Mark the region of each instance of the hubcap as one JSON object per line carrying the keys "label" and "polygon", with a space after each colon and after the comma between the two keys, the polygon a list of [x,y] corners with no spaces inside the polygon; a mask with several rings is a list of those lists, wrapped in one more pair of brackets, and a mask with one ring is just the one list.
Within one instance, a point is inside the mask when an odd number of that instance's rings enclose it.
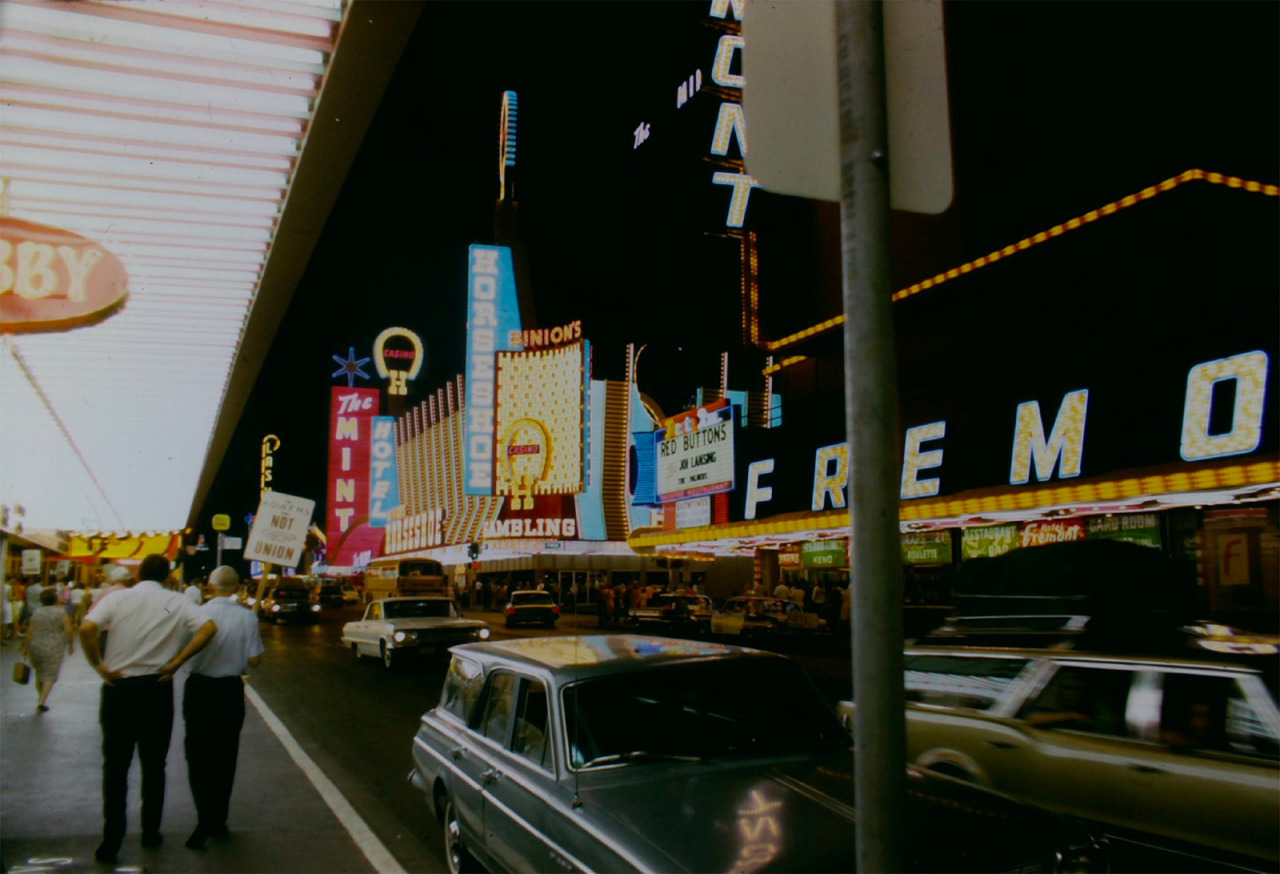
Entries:
{"label": "hubcap", "polygon": [[445,847],[448,866],[451,874],[459,874],[462,869],[462,856],[463,850],[459,827],[452,803],[448,802],[446,807],[445,824]]}

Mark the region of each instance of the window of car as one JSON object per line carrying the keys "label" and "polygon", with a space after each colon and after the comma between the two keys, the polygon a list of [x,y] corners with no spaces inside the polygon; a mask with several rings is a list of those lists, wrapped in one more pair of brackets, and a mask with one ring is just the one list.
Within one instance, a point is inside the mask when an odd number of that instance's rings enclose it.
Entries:
{"label": "window of car", "polygon": [[482,669],[477,663],[469,659],[455,655],[451,661],[442,691],[441,706],[444,711],[456,717],[464,723],[468,721],[483,687],[484,678]]}
{"label": "window of car", "polygon": [[367,619],[371,621],[380,621],[383,617],[382,604],[379,602],[369,605]]}
{"label": "window of car", "polygon": [[1025,703],[1017,715],[1029,725],[1044,728],[1070,730],[1117,737],[1132,737],[1127,721],[1130,689],[1133,685],[1135,672],[1129,669],[1068,664],[1059,666],[1039,694]]}
{"label": "window of car", "polygon": [[456,611],[451,600],[447,599],[422,599],[410,601],[394,601],[386,603],[385,617],[391,619],[402,618],[443,618],[456,617]]}
{"label": "window of car", "polygon": [[537,680],[526,679],[522,686],[511,747],[513,752],[545,770],[551,770],[550,746],[547,742],[548,724],[547,694],[545,686]]}
{"label": "window of car", "polygon": [[959,707],[982,711],[989,710],[1006,696],[1008,690],[1025,669],[1030,660],[1025,658],[990,656],[955,656],[943,654],[908,654],[905,658],[905,691],[907,701],[940,706]]}
{"label": "window of car", "polygon": [[782,659],[743,659],[683,663],[608,675],[571,684],[561,694],[571,765],[578,768],[630,765],[658,761],[801,755],[850,745],[850,738],[833,711],[796,664]]}
{"label": "window of car", "polygon": [[278,587],[273,594],[272,597],[277,600],[303,600],[308,598],[309,596],[306,590],[302,588],[292,587]]}
{"label": "window of car", "polygon": [[505,746],[510,735],[518,688],[518,676],[501,670],[491,675],[482,715],[477,728],[483,736]]}
{"label": "window of car", "polygon": [[1162,677],[1162,700],[1160,722],[1160,740],[1174,748],[1189,751],[1227,752],[1274,759],[1280,746],[1280,740],[1251,703],[1236,677],[1225,675],[1165,672]]}
{"label": "window of car", "polygon": [[513,605],[520,606],[528,606],[549,605],[553,604],[553,600],[549,592],[519,592],[512,595],[511,601]]}

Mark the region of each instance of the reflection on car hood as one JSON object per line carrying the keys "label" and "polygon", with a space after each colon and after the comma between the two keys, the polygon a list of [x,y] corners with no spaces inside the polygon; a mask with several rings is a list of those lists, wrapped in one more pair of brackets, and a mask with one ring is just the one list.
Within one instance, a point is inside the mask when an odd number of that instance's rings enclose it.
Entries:
{"label": "reflection on car hood", "polygon": [[[854,788],[851,751],[763,765],[756,761],[675,765],[664,763],[640,764],[593,776],[590,787],[579,786],[584,804],[606,833],[627,838],[618,842],[638,867],[664,871],[852,871],[856,869]],[[1052,869],[1053,850],[1086,843],[1088,836],[1046,813],[972,786],[912,769],[908,781],[907,840],[908,870],[950,872]],[[666,768],[670,777],[654,776]]]}

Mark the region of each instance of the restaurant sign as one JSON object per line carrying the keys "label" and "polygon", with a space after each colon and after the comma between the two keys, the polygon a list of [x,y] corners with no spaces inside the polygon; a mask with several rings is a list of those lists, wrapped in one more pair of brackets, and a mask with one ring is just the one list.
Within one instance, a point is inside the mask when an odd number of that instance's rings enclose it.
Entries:
{"label": "restaurant sign", "polygon": [[127,273],[119,259],[96,242],[67,230],[10,217],[0,217],[0,331],[7,333],[29,333],[62,331],[102,321],[124,306],[128,293]]}

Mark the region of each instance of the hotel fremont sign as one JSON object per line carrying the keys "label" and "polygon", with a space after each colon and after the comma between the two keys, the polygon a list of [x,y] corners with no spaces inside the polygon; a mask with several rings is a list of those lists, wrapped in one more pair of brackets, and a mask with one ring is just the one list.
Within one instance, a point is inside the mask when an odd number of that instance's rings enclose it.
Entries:
{"label": "hotel fremont sign", "polygon": [[123,306],[128,294],[126,271],[118,258],[92,240],[66,230],[10,217],[1,217],[0,222],[0,333],[27,333],[62,331],[102,321]]}

